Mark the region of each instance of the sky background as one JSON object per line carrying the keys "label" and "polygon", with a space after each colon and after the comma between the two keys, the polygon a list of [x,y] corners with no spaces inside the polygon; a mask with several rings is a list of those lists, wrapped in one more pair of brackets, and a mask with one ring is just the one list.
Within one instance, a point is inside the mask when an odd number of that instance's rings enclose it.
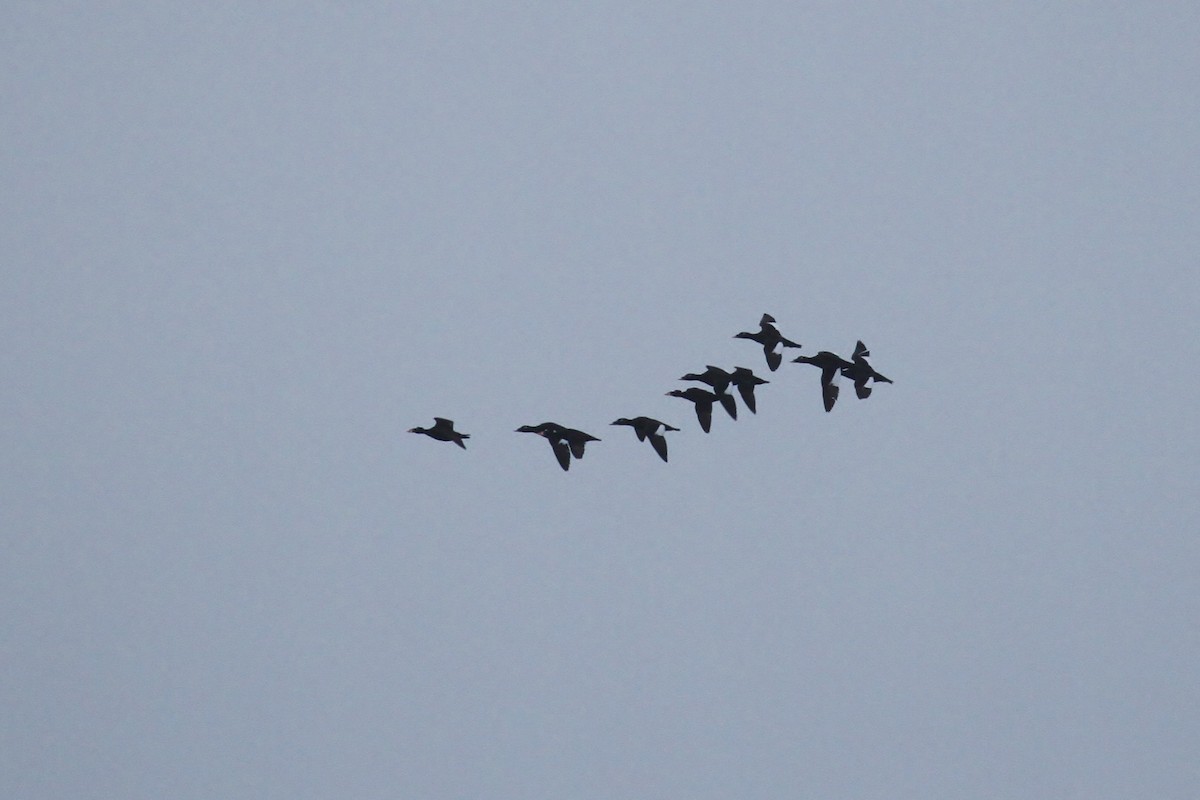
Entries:
{"label": "sky background", "polygon": [[[9,3],[0,14],[0,643],[0,795],[11,798],[665,798],[1195,798],[1200,787],[1200,524],[1196,362],[1200,361],[1200,7],[1190,3],[95,3]],[[663,395],[705,364],[766,370],[759,348],[732,338],[766,312],[809,354],[867,343],[875,366],[896,382],[823,413],[815,368],[787,363],[758,392],[759,412],[700,432],[689,404]],[[544,441],[512,430],[551,419],[603,438],[564,474]],[[668,465],[613,419],[644,414],[677,424]],[[471,434],[467,450],[403,432],[437,415]]]}

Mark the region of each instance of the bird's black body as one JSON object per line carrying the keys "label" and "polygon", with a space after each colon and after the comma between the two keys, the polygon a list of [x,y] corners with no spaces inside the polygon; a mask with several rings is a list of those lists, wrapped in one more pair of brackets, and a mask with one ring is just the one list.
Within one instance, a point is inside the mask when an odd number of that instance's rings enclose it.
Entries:
{"label": "bird's black body", "polygon": [[756,332],[739,332],[733,338],[743,338],[757,342],[762,346],[768,366],[771,371],[777,370],[782,361],[782,354],[776,348],[780,346],[798,348],[802,346],[782,336],[775,324],[775,320],[771,315],[764,313],[760,321],[760,330]]}
{"label": "bird's black body", "polygon": [[811,364],[819,367],[822,371],[821,378],[822,395],[826,413],[831,411],[838,397],[840,389],[837,380],[841,369],[853,366],[852,362],[847,361],[843,358],[829,351],[821,351],[813,356],[800,356],[794,359],[793,362]]}
{"label": "bird's black body", "polygon": [[702,429],[706,433],[710,432],[713,406],[719,397],[712,392],[695,387],[684,390],[674,390],[665,394],[688,400],[694,404],[698,421]]}
{"label": "bird's black body", "polygon": [[466,449],[463,439],[470,438],[469,434],[462,433],[455,431],[453,421],[448,419],[435,417],[435,424],[430,428],[414,427],[407,432],[424,434],[438,440],[454,442],[462,448]]}
{"label": "bird's black body", "polygon": [[579,430],[570,428],[551,422],[545,422],[538,425],[526,425],[516,429],[516,432],[528,432],[537,434],[547,439],[550,443],[557,460],[564,471],[569,470],[570,462],[572,456],[578,459],[583,457],[586,443],[590,441],[599,441],[598,438]]}
{"label": "bird's black body", "polygon": [[852,357],[852,365],[841,368],[841,373],[854,382],[857,398],[862,399],[869,397],[873,388],[866,383],[871,380],[878,382],[893,383],[890,379],[877,372],[866,360],[871,353],[860,339]]}
{"label": "bird's black body", "polygon": [[733,419],[737,420],[737,407],[733,396],[728,393],[728,387],[733,381],[733,374],[715,366],[707,365],[704,373],[689,373],[682,376],[679,380],[695,381],[704,383],[712,387],[716,399],[720,402],[722,406]]}
{"label": "bird's black body", "polygon": [[731,375],[731,383],[736,387],[746,406],[752,413],[756,413],[756,406],[754,392],[755,387],[770,382],[756,376],[750,369],[743,367],[735,367]]}
{"label": "bird's black body", "polygon": [[680,429],[667,424],[655,419],[643,416],[632,418],[620,418],[610,424],[615,425],[624,425],[632,427],[639,441],[649,439],[651,445],[665,463],[668,459],[666,438],[657,430],[661,427],[664,431],[679,431]]}

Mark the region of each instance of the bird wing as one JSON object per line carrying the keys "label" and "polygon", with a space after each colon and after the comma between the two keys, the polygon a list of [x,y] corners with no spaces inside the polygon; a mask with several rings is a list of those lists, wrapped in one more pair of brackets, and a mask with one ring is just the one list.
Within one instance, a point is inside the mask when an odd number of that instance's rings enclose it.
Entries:
{"label": "bird wing", "polygon": [[754,392],[755,383],[749,382],[742,382],[737,385],[738,391],[746,406],[752,413],[756,413],[756,406]]}
{"label": "bird wing", "polygon": [[722,406],[731,417],[735,420],[737,419],[737,409],[736,402],[731,394],[723,392],[717,395],[717,396]]}
{"label": "bird wing", "polygon": [[710,432],[713,408],[713,404],[711,400],[702,400],[695,402],[695,409],[698,421],[703,431],[707,433]]}
{"label": "bird wing", "polygon": [[774,350],[772,346],[764,346],[764,352],[768,366],[771,371],[776,371],[781,364],[782,360],[782,354]]}
{"label": "bird wing", "polygon": [[822,393],[825,411],[827,412],[831,411],[835,404],[839,394],[840,388],[836,383],[830,383],[822,385]]}
{"label": "bird wing", "polygon": [[659,434],[652,434],[649,438],[651,444],[656,452],[665,463],[668,459],[667,452],[667,443],[665,437]]}
{"label": "bird wing", "polygon": [[713,387],[714,391],[718,394],[725,392],[732,380],[733,374],[719,367],[711,365],[706,365],[706,372],[704,373],[709,379],[705,381]]}
{"label": "bird wing", "polygon": [[564,471],[569,470],[571,454],[570,449],[565,441],[561,439],[549,439],[553,451],[560,465]]}

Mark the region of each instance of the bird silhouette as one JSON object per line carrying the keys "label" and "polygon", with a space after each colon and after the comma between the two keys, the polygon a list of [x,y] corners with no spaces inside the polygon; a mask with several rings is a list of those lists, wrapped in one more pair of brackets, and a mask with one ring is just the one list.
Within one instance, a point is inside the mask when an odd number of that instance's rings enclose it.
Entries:
{"label": "bird silhouette", "polygon": [[708,365],[703,373],[689,373],[682,376],[679,380],[695,381],[704,383],[712,387],[716,398],[732,419],[737,419],[737,406],[733,396],[728,393],[728,388],[733,380],[733,374],[713,365]]}
{"label": "bird silhouette", "polygon": [[538,425],[525,425],[518,428],[515,432],[529,432],[542,436],[549,441],[558,462],[564,471],[569,470],[571,458],[579,459],[583,457],[587,441],[600,441],[598,438],[579,430],[570,428],[551,422],[545,422]]}
{"label": "bird silhouette", "polygon": [[616,425],[623,425],[632,427],[639,441],[648,439],[652,447],[664,462],[668,462],[667,442],[664,436],[657,431],[661,427],[664,431],[679,431],[680,429],[667,424],[655,419],[643,416],[632,418],[620,418],[609,424]]}
{"label": "bird silhouette", "polygon": [[731,375],[731,382],[736,387],[746,406],[752,413],[756,413],[756,407],[754,391],[755,387],[770,382],[756,376],[750,369],[743,367],[735,367]]}
{"label": "bird silhouette", "polygon": [[775,324],[776,320],[769,314],[764,313],[760,320],[760,330],[756,332],[740,332],[733,337],[753,340],[762,346],[768,366],[771,371],[776,371],[782,362],[782,354],[775,349],[779,346],[797,348],[802,346],[782,336]]}
{"label": "bird silhouette", "polygon": [[821,368],[821,380],[822,396],[826,413],[831,411],[838,397],[840,389],[838,379],[841,369],[854,365],[831,351],[821,351],[813,356],[800,356],[794,359],[793,362],[811,364]]}
{"label": "bird silhouette", "polygon": [[665,393],[669,396],[677,397],[688,400],[694,404],[697,418],[702,430],[706,433],[710,432],[712,416],[713,404],[717,400],[717,396],[712,392],[696,387],[692,387],[685,390],[675,390]]}
{"label": "bird silhouette", "polygon": [[411,428],[406,432],[424,434],[438,440],[453,442],[462,448],[466,450],[464,439],[470,438],[469,434],[462,433],[455,431],[453,421],[445,418],[435,417],[435,424],[430,428],[417,427]]}
{"label": "bird silhouette", "polygon": [[869,397],[873,388],[866,383],[870,380],[878,382],[893,383],[893,381],[879,373],[868,363],[867,358],[871,353],[860,339],[852,356],[852,365],[841,368],[841,373],[854,382],[857,398],[862,399]]}

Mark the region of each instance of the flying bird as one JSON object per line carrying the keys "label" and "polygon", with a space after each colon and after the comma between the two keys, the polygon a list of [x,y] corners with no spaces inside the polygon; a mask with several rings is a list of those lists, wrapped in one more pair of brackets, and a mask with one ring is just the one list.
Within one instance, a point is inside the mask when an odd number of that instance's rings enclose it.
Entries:
{"label": "flying bird", "polygon": [[821,368],[821,380],[822,396],[826,413],[831,411],[838,397],[840,389],[838,382],[841,369],[854,366],[852,363],[829,351],[821,351],[813,356],[800,356],[794,359],[793,362],[811,364]]}
{"label": "flying bird", "polygon": [[657,430],[661,427],[663,432],[681,430],[655,419],[643,416],[633,418],[620,418],[609,424],[616,425],[624,425],[632,427],[639,441],[649,439],[651,445],[664,462],[668,462],[667,442],[664,436]]}
{"label": "flying bird", "polygon": [[576,429],[569,428],[552,422],[545,422],[538,425],[525,425],[518,428],[515,432],[528,432],[537,434],[547,439],[550,443],[557,460],[564,471],[569,470],[571,457],[578,459],[583,457],[587,441],[601,441],[596,437]]}
{"label": "flying bird", "polygon": [[675,390],[665,393],[669,396],[677,397],[688,400],[694,404],[697,418],[702,429],[706,433],[710,432],[712,416],[713,404],[719,397],[712,392],[696,387],[692,387],[685,390]]}
{"label": "flying bird", "polygon": [[877,372],[866,360],[871,353],[860,339],[852,356],[852,365],[841,368],[841,373],[854,382],[856,392],[858,399],[864,399],[870,396],[873,388],[866,383],[870,380],[887,383],[894,383],[890,379]]}
{"label": "flying bird", "polygon": [[775,349],[779,346],[797,348],[802,346],[782,336],[775,324],[775,320],[771,315],[764,313],[760,321],[760,330],[756,332],[740,332],[733,337],[753,340],[762,346],[767,363],[771,371],[777,370],[782,361],[782,354]]}
{"label": "flying bird", "polygon": [[687,373],[679,379],[681,380],[702,382],[712,387],[715,397],[726,411],[733,419],[737,420],[737,408],[736,403],[732,395],[728,394],[728,388],[733,380],[733,374],[713,365],[708,365],[703,373]]}
{"label": "flying bird", "polygon": [[547,422],[538,425],[524,425],[518,428],[515,432],[529,432],[542,436],[549,441],[558,462],[564,471],[569,469],[571,455],[569,447],[564,439],[557,434],[563,428],[555,423]]}
{"label": "flying bird", "polygon": [[470,438],[469,434],[462,433],[455,431],[453,421],[445,418],[435,417],[435,424],[430,428],[415,427],[407,430],[408,432],[428,435],[436,440],[453,442],[462,448],[466,449],[463,439]]}
{"label": "flying bird", "polygon": [[751,369],[736,366],[731,374],[731,382],[736,387],[746,406],[752,413],[756,413],[756,406],[754,392],[755,387],[770,382],[754,375]]}

